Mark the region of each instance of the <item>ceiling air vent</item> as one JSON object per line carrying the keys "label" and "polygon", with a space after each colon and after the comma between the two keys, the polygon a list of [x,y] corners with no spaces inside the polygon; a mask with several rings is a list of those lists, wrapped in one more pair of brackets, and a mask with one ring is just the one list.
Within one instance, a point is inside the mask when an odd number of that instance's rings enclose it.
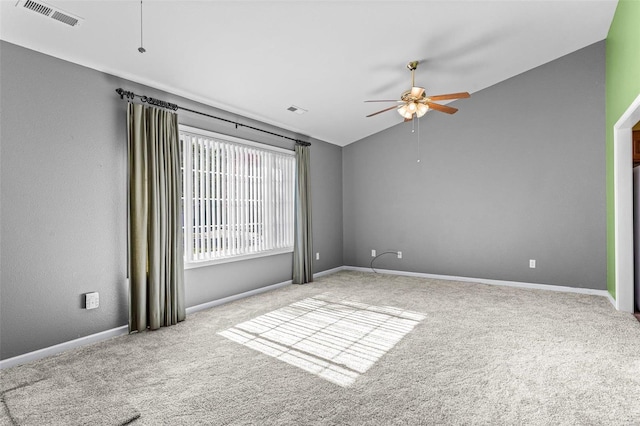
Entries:
{"label": "ceiling air vent", "polygon": [[69,15],[61,13],[57,11],[55,11],[51,17],[54,19],[69,25],[71,26],[75,26],[78,24],[79,20]]}
{"label": "ceiling air vent", "polygon": [[302,108],[298,107],[294,105],[292,105],[286,109],[289,111],[294,112],[300,115],[304,114],[304,113],[308,112],[308,111]]}
{"label": "ceiling air vent", "polygon": [[46,16],[50,16],[53,10],[49,7],[31,0],[26,0],[28,1],[24,2],[24,7],[35,12],[42,14]]}
{"label": "ceiling air vent", "polygon": [[77,26],[82,22],[82,18],[75,16],[56,7],[49,5],[42,1],[26,0],[21,0],[17,2],[16,7],[24,8],[68,25],[73,27]]}

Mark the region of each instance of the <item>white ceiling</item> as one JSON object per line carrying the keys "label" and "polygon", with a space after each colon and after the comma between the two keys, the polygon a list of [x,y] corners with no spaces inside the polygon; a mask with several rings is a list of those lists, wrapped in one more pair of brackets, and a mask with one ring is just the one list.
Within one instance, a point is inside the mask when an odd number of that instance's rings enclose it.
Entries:
{"label": "white ceiling", "polygon": [[[329,1],[294,0],[290,1],[173,1],[145,0],[143,4],[144,54],[140,54],[140,1],[76,1],[44,0],[48,4],[85,19],[79,26],[71,27],[17,6],[15,0],[1,2],[0,39],[141,83],[293,131],[342,146],[402,122],[402,117],[392,111],[369,118],[364,116],[390,105],[363,103],[368,99],[397,99],[411,84],[406,64],[413,59],[422,61],[416,73],[416,84],[426,87],[428,95],[464,91],[472,93],[606,38],[618,0],[529,0]],[[309,110],[303,116],[286,110],[291,104]],[[466,108],[463,99],[455,107]]]}

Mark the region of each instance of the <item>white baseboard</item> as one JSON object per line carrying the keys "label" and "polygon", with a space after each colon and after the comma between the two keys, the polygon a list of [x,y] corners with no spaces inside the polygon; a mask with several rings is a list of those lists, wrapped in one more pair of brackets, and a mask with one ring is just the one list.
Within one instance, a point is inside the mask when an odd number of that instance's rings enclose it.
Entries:
{"label": "white baseboard", "polygon": [[[123,335],[128,333],[128,325],[122,326],[83,337],[31,352],[20,355],[0,361],[0,370],[34,361],[50,356],[78,347],[94,343],[108,339],[112,337]],[[283,282],[256,289],[187,308],[185,313],[189,314],[251,296],[272,290],[292,284],[292,280]],[[344,269],[342,267],[332,269],[315,273],[313,278],[334,273]]]}
{"label": "white baseboard", "polygon": [[[187,314],[190,314],[199,311],[230,302],[272,290],[289,285],[292,285],[292,279],[284,282],[279,283],[234,295],[202,304],[191,307],[186,309]],[[339,267],[319,272],[314,274],[313,277],[316,278],[338,272],[344,269],[344,266]]]}
{"label": "white baseboard", "polygon": [[607,290],[606,292],[606,296],[611,304],[612,304],[615,309],[616,307],[616,310],[619,310],[616,301]]}
{"label": "white baseboard", "polygon": [[4,360],[0,360],[0,369],[8,368],[33,361],[57,354],[77,347],[83,346],[105,340],[113,337],[128,334],[128,325],[123,326],[107,330],[62,343],[10,358]]}
{"label": "white baseboard", "polygon": [[190,307],[186,309],[186,313],[190,314],[224,304],[241,299],[276,289],[282,287],[293,284],[291,279],[287,281],[252,290],[227,297],[208,302],[198,305]]}
{"label": "white baseboard", "polygon": [[[615,308],[615,301],[607,290],[602,290],[583,288],[578,288],[545,284],[519,282],[498,280],[477,278],[463,277],[412,272],[380,269],[376,268],[376,272],[396,275],[411,276],[416,277],[466,282],[471,283],[476,283],[532,289],[593,295],[607,297]],[[349,270],[373,273],[372,268],[348,266],[343,266],[342,270]]]}
{"label": "white baseboard", "polygon": [[343,270],[345,270],[345,266],[342,266],[320,272],[313,274],[314,278],[322,277],[323,276],[333,274]]}

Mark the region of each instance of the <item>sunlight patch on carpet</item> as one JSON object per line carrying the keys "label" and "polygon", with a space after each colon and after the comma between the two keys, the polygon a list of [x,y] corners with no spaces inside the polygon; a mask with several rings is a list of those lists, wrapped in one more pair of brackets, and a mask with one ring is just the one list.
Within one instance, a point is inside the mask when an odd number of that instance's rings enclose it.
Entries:
{"label": "sunlight patch on carpet", "polygon": [[426,317],[422,314],[392,307],[374,306],[348,300],[332,300],[331,296],[323,294],[296,302],[290,305],[239,324],[218,334],[233,341],[293,365],[343,387],[349,386]]}

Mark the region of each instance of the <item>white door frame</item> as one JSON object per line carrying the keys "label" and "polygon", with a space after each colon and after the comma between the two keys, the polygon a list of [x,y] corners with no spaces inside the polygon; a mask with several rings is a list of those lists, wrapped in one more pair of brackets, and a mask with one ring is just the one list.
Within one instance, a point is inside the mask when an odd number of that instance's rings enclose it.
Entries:
{"label": "white door frame", "polygon": [[633,213],[632,128],[640,119],[640,94],[627,109],[614,126],[614,202],[615,272],[616,308],[621,311],[634,312],[634,251],[633,228]]}

